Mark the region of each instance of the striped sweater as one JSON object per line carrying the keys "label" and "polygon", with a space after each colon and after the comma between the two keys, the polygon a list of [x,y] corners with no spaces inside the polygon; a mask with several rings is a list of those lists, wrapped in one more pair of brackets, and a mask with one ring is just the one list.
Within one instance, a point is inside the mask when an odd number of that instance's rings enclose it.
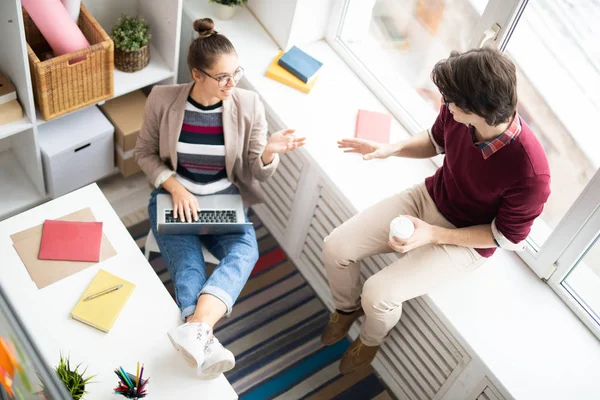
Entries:
{"label": "striped sweater", "polygon": [[178,162],[175,179],[193,194],[202,195],[230,192],[232,188],[232,184],[227,177],[225,166],[225,153],[222,114],[223,110],[222,102],[206,107],[199,104],[189,96],[185,109],[181,133],[176,147]]}

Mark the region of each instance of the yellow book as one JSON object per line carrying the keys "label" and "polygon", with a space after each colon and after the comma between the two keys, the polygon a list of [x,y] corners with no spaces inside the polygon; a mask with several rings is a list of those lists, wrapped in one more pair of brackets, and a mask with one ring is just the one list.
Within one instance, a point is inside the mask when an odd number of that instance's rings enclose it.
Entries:
{"label": "yellow book", "polygon": [[[103,270],[99,270],[73,309],[71,313],[72,318],[102,331],[109,332],[131,294],[135,288],[134,284],[107,272]],[[108,291],[108,290],[116,288],[119,289]],[[98,295],[106,291],[105,294]],[[93,295],[97,297],[89,298]]]}
{"label": "yellow book", "polygon": [[282,50],[278,55],[273,61],[268,68],[266,72],[266,76],[303,92],[305,93],[309,93],[313,87],[317,79],[317,77],[308,83],[303,82],[278,64],[278,60],[284,53]]}

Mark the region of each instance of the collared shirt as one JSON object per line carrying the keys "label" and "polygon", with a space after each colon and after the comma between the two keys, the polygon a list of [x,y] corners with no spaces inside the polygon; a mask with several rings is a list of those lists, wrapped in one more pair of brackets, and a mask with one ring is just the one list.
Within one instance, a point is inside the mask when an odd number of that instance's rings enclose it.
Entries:
{"label": "collared shirt", "polygon": [[[447,107],[443,106],[438,117],[429,132],[431,141],[438,153],[446,153],[443,164],[434,175],[426,179],[425,183],[428,191],[440,212],[448,221],[458,228],[476,225],[491,224],[493,236],[498,246],[508,250],[518,250],[523,248],[523,243],[530,231],[532,223],[541,213],[550,193],[550,169],[542,145],[525,122],[516,115],[506,131],[490,141],[492,144],[483,149],[474,143],[472,133],[466,125],[455,121]],[[494,248],[476,249],[483,257],[489,257],[495,252]]]}
{"label": "collared shirt", "polygon": [[[513,141],[521,134],[522,127],[518,113],[517,112],[508,128],[501,134],[495,138],[487,141],[475,142],[474,144],[481,149],[484,160],[487,159],[499,150]],[[474,127],[470,125],[470,131],[474,141],[475,141],[474,131]]]}

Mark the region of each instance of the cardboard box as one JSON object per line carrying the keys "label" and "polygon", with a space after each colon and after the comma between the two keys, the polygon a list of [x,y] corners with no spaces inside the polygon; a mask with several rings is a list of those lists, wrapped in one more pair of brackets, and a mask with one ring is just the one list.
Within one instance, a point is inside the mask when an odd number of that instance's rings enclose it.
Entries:
{"label": "cardboard box", "polygon": [[[120,149],[119,145],[115,145],[115,157],[116,163],[119,169],[124,177],[130,176],[142,170],[140,168],[132,154],[126,154]],[[132,153],[133,149],[129,152]]]}
{"label": "cardboard box", "polygon": [[17,99],[16,92],[15,88],[10,81],[6,76],[0,73],[0,105],[5,104],[9,102]]}
{"label": "cardboard box", "polygon": [[101,108],[104,113],[114,126],[115,130],[115,157],[117,161],[117,165],[124,176],[128,176],[140,171],[139,167],[133,157],[133,152],[137,140],[137,136],[143,124],[143,120],[146,97],[141,90],[137,90],[128,94],[121,96],[106,102]]}
{"label": "cardboard box", "polygon": [[23,112],[21,106],[17,100],[12,100],[8,102],[0,105],[0,125],[4,125],[23,118]]}

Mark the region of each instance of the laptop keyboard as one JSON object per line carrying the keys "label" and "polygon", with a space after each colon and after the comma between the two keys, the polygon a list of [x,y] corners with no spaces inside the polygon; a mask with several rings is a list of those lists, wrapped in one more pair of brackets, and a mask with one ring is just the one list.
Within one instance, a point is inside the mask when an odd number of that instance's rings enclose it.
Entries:
{"label": "laptop keyboard", "polygon": [[[237,221],[236,210],[202,210],[198,212],[198,221],[186,221],[183,223],[202,223],[206,224],[223,223],[236,223]],[[168,223],[182,223],[177,216],[173,217],[173,210],[165,210],[165,222]]]}

